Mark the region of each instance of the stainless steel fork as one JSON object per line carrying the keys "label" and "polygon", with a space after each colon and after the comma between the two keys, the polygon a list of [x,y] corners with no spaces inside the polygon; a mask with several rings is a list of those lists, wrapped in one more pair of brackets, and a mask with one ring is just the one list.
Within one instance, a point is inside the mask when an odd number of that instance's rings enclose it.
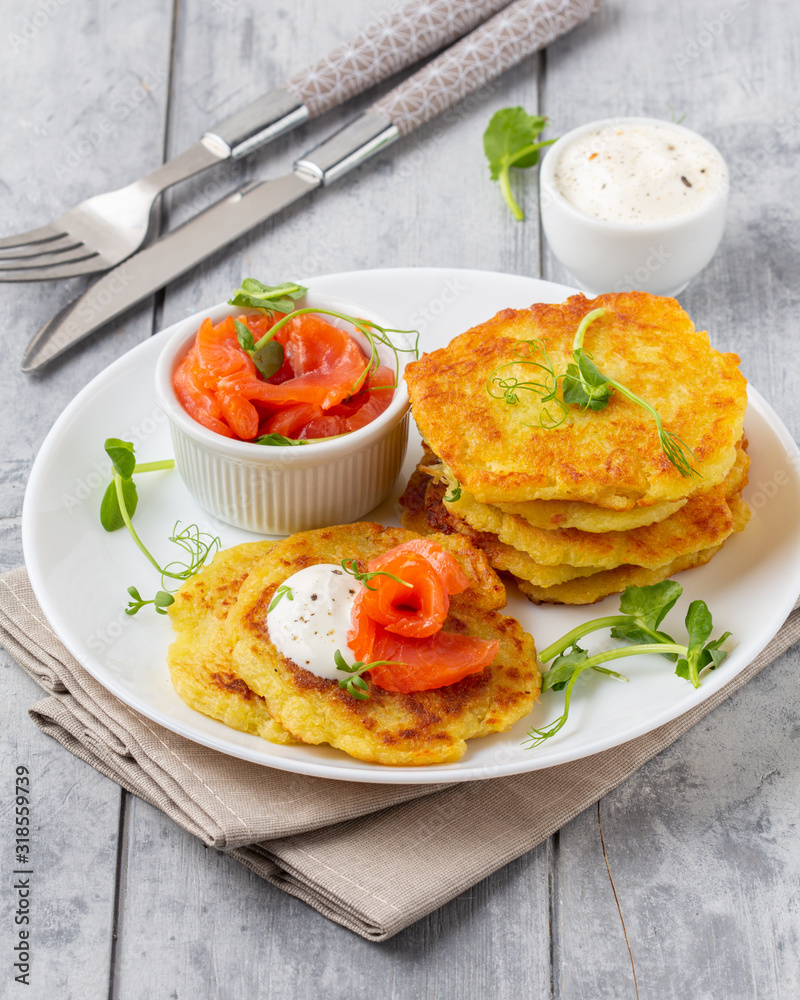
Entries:
{"label": "stainless steel fork", "polygon": [[342,103],[371,86],[449,44],[509,4],[510,0],[411,0],[398,10],[375,19],[366,29],[353,39],[206,133],[198,143],[143,178],[123,188],[87,199],[42,228],[0,239],[0,282],[47,280],[72,277],[106,270],[126,259],[144,243],[149,233],[152,209],[160,193],[172,185],[193,176],[222,161],[242,157],[294,127]]}

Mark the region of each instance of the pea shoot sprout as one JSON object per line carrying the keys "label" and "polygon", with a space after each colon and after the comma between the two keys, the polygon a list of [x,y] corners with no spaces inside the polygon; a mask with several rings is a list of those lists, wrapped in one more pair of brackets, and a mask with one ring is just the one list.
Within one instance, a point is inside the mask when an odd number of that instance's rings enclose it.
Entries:
{"label": "pea shoot sprout", "polygon": [[134,615],[145,606],[152,604],[157,613],[166,615],[166,608],[175,601],[168,587],[167,581],[184,581],[196,574],[209,558],[217,552],[221,545],[220,539],[203,531],[195,524],[179,529],[179,522],[175,523],[169,540],[184,551],[185,557],[172,560],[163,566],[144,544],[133,526],[132,520],[138,504],[138,492],[132,477],[137,474],[174,468],[174,460],[136,464],[133,443],[110,437],[105,443],[105,450],[112,462],[112,480],[106,490],[101,503],[100,514],[101,522],[106,531],[112,532],[125,527],[138,548],[160,575],[162,589],[150,600],[143,599],[135,586],[127,588],[131,599],[124,611],[129,615]]}
{"label": "pea shoot sprout", "polygon": [[[550,430],[560,427],[567,419],[570,404],[585,410],[598,411],[606,408],[615,390],[643,409],[653,418],[661,450],[672,465],[685,477],[701,475],[690,464],[695,452],[675,434],[664,428],[660,414],[654,407],[617,380],[601,371],[583,345],[587,329],[593,322],[610,311],[602,307],[593,310],[583,317],[574,337],[572,352],[573,362],[569,363],[564,374],[556,375],[544,343],[540,340],[524,341],[514,349],[519,359],[497,366],[487,378],[486,391],[492,398],[501,399],[511,405],[518,404],[521,390],[539,395],[542,404],[538,424],[534,425]],[[524,382],[512,374],[500,374],[508,370],[522,365],[532,366],[537,372],[533,379]],[[539,352],[544,360],[538,361],[532,356]],[[556,393],[561,380],[562,398]],[[554,413],[550,406],[554,404],[559,412]]]}
{"label": "pea shoot sprout", "polygon": [[[547,726],[530,729],[526,741],[527,749],[535,748],[556,734],[567,722],[573,689],[580,674],[590,669],[626,683],[626,677],[601,665],[611,660],[648,653],[658,654],[675,663],[675,674],[689,681],[697,689],[700,685],[700,673],[705,669],[717,669],[729,654],[720,647],[732,634],[728,632],[712,641],[713,621],[707,605],[700,599],[690,603],[685,620],[688,636],[686,644],[680,643],[659,628],[665,616],[673,607],[682,593],[682,585],[670,580],[645,587],[628,586],[620,598],[620,614],[594,619],[578,626],[540,652],[540,660],[544,663],[553,660],[551,667],[542,676],[542,690],[565,691],[564,713]],[[578,642],[592,632],[609,628],[611,636],[633,644],[590,655]]]}

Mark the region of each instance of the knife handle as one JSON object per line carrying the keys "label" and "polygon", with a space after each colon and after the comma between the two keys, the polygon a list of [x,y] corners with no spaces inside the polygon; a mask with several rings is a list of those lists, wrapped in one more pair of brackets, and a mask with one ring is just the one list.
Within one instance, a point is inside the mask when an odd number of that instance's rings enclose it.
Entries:
{"label": "knife handle", "polygon": [[340,46],[323,58],[206,132],[202,139],[203,145],[221,159],[241,157],[303,122],[335,107],[386,78],[449,44],[507,5],[509,0],[411,0],[400,9],[377,17],[351,41]]}
{"label": "knife handle", "polygon": [[587,18],[599,8],[601,0],[516,0],[512,4],[391,91],[342,129],[297,161],[295,168],[300,174],[319,183],[329,184],[399,138],[426,122]]}
{"label": "knife handle", "polygon": [[601,0],[517,0],[376,102],[370,110],[384,112],[396,126],[401,136],[420,126],[469,94],[585,20],[599,8]]}

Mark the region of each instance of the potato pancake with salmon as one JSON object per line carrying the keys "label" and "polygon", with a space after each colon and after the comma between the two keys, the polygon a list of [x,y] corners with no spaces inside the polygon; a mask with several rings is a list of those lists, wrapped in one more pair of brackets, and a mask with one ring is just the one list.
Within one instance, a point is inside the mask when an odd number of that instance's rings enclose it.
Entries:
{"label": "potato pancake with salmon", "polygon": [[[426,629],[404,623],[403,606],[383,607],[387,623],[382,641],[396,642],[406,660],[417,656],[412,672],[447,669],[447,662],[457,669],[462,647],[469,643],[471,649],[498,649],[486,666],[466,665],[473,671],[451,684],[423,690],[386,690],[362,673],[367,697],[354,697],[335,680],[321,677],[280,653],[271,637],[267,616],[286,580],[305,568],[354,560],[362,576],[379,559],[398,547],[409,566],[430,548],[402,547],[422,540],[417,533],[371,523],[357,523],[295,534],[276,544],[250,572],[225,623],[226,643],[232,650],[232,669],[252,691],[263,697],[272,717],[293,737],[311,744],[327,743],[365,761],[398,766],[457,761],[465,752],[467,739],[506,730],[530,711],[541,687],[534,642],[516,620],[500,615],[497,609],[505,605],[505,590],[483,555],[461,536],[432,536],[438,549],[453,558],[457,571],[453,575],[441,561],[449,593],[444,611],[434,597],[424,607],[431,617],[444,616],[441,631],[424,637]],[[387,683],[397,685],[396,676]]]}

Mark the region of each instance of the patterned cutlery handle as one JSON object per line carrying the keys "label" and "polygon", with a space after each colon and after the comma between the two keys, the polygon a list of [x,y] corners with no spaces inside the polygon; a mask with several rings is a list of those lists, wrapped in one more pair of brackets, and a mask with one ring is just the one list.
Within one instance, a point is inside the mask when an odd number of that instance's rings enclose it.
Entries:
{"label": "patterned cutlery handle", "polygon": [[585,20],[599,8],[601,0],[517,0],[443,53],[374,104],[370,110],[385,113],[397,128],[400,135],[404,135],[431,119],[470,93]]}
{"label": "patterned cutlery handle", "polygon": [[344,102],[393,74],[453,42],[508,5],[509,0],[412,0],[401,8],[373,22],[350,42],[342,45],[311,66],[293,76],[282,88],[291,92],[306,106],[312,118]]}

